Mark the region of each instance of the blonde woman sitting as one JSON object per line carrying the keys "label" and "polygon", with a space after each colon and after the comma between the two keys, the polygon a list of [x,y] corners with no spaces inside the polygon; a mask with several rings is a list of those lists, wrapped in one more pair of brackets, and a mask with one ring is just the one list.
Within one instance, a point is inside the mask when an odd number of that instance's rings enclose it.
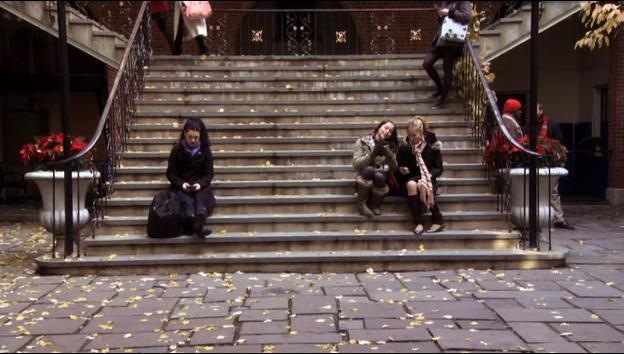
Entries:
{"label": "blonde woman sitting", "polygon": [[414,234],[419,235],[424,232],[424,223],[421,208],[422,203],[431,211],[433,224],[427,232],[439,232],[444,228],[442,215],[435,201],[435,195],[437,188],[437,178],[443,173],[443,166],[441,152],[441,142],[437,140],[435,134],[428,131],[423,117],[417,117],[407,123],[407,138],[401,142],[397,155],[397,161],[402,182],[406,189],[407,195],[407,200],[415,225]]}

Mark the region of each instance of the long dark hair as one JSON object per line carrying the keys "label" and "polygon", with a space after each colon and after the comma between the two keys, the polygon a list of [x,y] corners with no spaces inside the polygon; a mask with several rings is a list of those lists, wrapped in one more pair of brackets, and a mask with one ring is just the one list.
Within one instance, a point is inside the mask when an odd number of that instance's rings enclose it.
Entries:
{"label": "long dark hair", "polygon": [[391,123],[392,124],[394,128],[392,133],[389,137],[384,140],[384,142],[388,143],[393,149],[398,149],[399,141],[398,143],[397,129],[396,125],[393,121],[389,120],[382,120],[374,130],[373,133],[373,140],[377,134],[379,130],[383,125],[387,123]]}
{"label": "long dark hair", "polygon": [[210,148],[210,142],[207,130],[202,120],[198,118],[189,118],[185,124],[183,129],[181,133],[180,140],[185,139],[185,133],[190,130],[198,131],[200,136],[201,148],[203,149]]}

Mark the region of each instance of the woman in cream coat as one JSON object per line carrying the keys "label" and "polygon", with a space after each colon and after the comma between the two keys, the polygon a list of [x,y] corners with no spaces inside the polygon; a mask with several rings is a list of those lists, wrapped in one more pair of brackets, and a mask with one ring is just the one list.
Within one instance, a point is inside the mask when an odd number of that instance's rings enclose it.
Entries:
{"label": "woman in cream coat", "polygon": [[173,55],[180,55],[182,52],[182,40],[188,41],[195,38],[199,49],[200,55],[208,55],[208,48],[205,43],[205,39],[207,35],[207,30],[206,19],[194,20],[189,19],[184,16],[183,7],[183,1],[175,1],[174,14],[174,38]]}

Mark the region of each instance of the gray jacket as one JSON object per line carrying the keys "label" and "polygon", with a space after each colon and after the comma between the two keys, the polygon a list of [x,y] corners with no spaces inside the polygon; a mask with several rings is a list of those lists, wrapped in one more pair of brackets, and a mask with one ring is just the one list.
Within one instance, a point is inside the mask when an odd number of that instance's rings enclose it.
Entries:
{"label": "gray jacket", "polygon": [[357,175],[361,175],[362,171],[368,166],[372,166],[376,169],[385,171],[385,166],[387,166],[389,170],[396,172],[397,168],[396,153],[390,148],[385,148],[385,154],[377,157],[373,151],[375,144],[371,134],[358,139],[355,144],[353,158],[353,166],[357,173]]}

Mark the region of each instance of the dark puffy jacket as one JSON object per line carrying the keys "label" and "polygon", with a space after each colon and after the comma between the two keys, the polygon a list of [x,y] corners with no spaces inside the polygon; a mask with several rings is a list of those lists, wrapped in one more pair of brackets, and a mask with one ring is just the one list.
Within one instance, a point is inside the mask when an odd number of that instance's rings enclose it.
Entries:
{"label": "dark puffy jacket", "polygon": [[[443,166],[441,150],[442,144],[431,131],[425,134],[425,141],[427,142],[427,146],[423,149],[422,156],[424,162],[431,175],[435,193],[437,190],[437,178],[443,174]],[[406,176],[399,173],[402,184],[404,184],[411,179],[419,179],[421,176],[420,170],[416,158],[412,152],[411,145],[406,137],[405,140],[401,142],[397,155],[397,162],[399,167],[407,167],[410,171]]]}
{"label": "dark puffy jacket", "polygon": [[209,187],[214,176],[214,170],[212,153],[208,147],[201,150],[193,156],[186,152],[179,142],[173,148],[170,154],[166,174],[174,189],[182,189],[182,184],[186,182],[190,184],[199,183],[204,188]]}
{"label": "dark puffy jacket", "polygon": [[[471,20],[472,16],[472,5],[471,1],[454,1],[448,2],[442,6],[449,9],[448,17],[449,17],[459,23],[464,24],[469,24]],[[441,26],[443,21],[443,17],[438,17],[439,27],[435,36],[432,42],[432,47],[436,47],[445,45],[443,43],[439,43],[439,39],[441,32]],[[451,43],[449,45],[456,46],[460,46],[463,44]]]}

